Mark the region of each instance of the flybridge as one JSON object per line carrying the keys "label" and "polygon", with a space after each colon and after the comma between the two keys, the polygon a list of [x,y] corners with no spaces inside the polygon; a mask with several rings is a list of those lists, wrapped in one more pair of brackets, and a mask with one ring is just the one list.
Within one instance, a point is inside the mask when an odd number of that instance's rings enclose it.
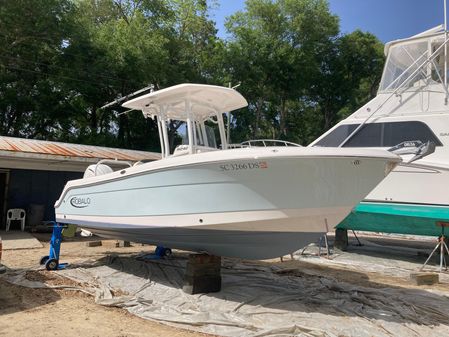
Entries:
{"label": "flybridge", "polygon": [[447,1],[444,0],[444,25],[440,25],[409,38],[390,42],[385,45],[385,52],[387,55],[387,60],[379,89],[379,93],[393,90],[393,94],[397,94],[400,89],[406,88],[412,86],[419,87],[426,86],[434,82],[438,82],[442,84],[445,95],[445,104],[447,104],[449,96],[448,85],[448,42],[449,40],[447,20]]}
{"label": "flybridge", "polygon": [[[377,106],[371,107],[371,102],[365,106],[366,117],[338,146],[343,147],[372,119],[379,116],[379,112],[387,111],[387,116],[398,110],[388,105],[395,97],[399,97],[399,106],[404,106],[411,101],[414,94],[426,91],[440,94],[442,101],[438,102],[433,98],[429,105],[441,104],[446,109],[449,97],[447,81],[447,66],[448,60],[447,47],[449,40],[446,25],[438,26],[408,39],[398,40],[386,45],[387,59],[376,99]],[[407,96],[403,102],[402,95]],[[422,97],[420,105],[425,101]]]}
{"label": "flybridge", "polygon": [[386,92],[396,92],[401,89],[413,88],[417,88],[433,84],[440,84],[448,96],[447,85],[447,34],[442,25],[407,39],[398,40],[388,43],[385,48],[387,59],[379,89],[379,93]]}

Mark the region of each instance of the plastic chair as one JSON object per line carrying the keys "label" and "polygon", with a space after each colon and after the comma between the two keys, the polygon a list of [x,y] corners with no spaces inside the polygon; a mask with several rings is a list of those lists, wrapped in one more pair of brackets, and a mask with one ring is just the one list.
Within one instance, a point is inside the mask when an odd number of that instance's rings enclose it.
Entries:
{"label": "plastic chair", "polygon": [[9,209],[7,213],[7,220],[6,227],[6,231],[9,231],[11,222],[12,221],[14,220],[21,221],[21,231],[24,231],[25,227],[25,221],[26,213],[24,209],[20,209],[19,208],[15,209]]}

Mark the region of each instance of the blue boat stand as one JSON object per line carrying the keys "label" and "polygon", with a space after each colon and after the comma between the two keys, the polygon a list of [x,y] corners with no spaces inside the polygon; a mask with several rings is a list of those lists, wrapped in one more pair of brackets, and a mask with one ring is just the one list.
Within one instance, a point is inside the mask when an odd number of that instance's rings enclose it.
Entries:
{"label": "blue boat stand", "polygon": [[52,225],[53,230],[52,235],[50,242],[50,248],[48,256],[43,256],[40,261],[40,265],[45,265],[46,270],[57,270],[64,269],[69,263],[59,263],[60,251],[62,239],[62,230],[68,226],[62,225],[56,222],[49,222],[53,224]]}
{"label": "blue boat stand", "polygon": [[[57,270],[64,269],[69,263],[59,263],[61,243],[62,241],[62,230],[68,226],[66,225],[62,225],[56,222],[51,222],[53,230],[52,235],[50,242],[50,248],[48,256],[43,256],[40,261],[40,265],[45,265],[46,270]],[[155,260],[171,256],[172,252],[170,248],[163,247],[161,246],[157,246],[154,253],[145,255],[140,257],[140,259],[151,259]]]}
{"label": "blue boat stand", "polygon": [[163,247],[161,246],[157,246],[154,253],[146,254],[142,255],[137,258],[140,260],[157,260],[161,259],[165,257],[170,257],[172,254],[172,250],[169,248]]}

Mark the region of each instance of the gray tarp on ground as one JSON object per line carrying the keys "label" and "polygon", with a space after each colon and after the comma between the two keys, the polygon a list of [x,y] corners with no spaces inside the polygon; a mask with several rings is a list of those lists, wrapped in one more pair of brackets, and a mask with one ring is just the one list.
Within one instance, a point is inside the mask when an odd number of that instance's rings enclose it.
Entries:
{"label": "gray tarp on ground", "polygon": [[[371,288],[368,280],[366,287],[356,286],[327,277],[305,274],[293,276],[278,274],[276,267],[224,259],[222,291],[214,294],[200,295],[188,295],[181,290],[186,258],[178,256],[170,260],[148,261],[139,261],[132,257],[111,256],[94,263],[87,263],[59,272],[64,276],[93,286],[97,289],[96,300],[99,304],[126,308],[130,312],[141,317],[203,332],[227,336],[435,336],[449,336],[449,299],[444,293],[394,287],[379,289]],[[118,295],[122,292],[127,295],[112,296],[114,292]]]}

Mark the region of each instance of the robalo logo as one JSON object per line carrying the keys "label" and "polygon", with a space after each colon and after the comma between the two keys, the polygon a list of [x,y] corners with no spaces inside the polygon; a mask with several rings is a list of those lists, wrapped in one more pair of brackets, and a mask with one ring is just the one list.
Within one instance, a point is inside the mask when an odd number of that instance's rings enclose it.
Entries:
{"label": "robalo logo", "polygon": [[80,208],[84,208],[90,205],[91,201],[91,199],[87,197],[73,197],[70,199],[70,203],[73,207]]}

